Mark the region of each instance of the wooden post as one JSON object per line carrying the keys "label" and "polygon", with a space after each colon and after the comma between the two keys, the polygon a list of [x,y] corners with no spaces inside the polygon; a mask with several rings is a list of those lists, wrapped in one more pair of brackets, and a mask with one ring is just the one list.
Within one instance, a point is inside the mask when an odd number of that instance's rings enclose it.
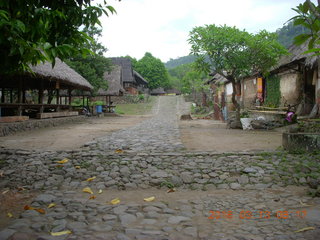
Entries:
{"label": "wooden post", "polygon": [[13,103],[13,91],[14,90],[10,89],[10,103]]}
{"label": "wooden post", "polygon": [[70,87],[68,90],[68,98],[69,110],[72,110],[72,106],[71,105],[72,101],[72,97],[71,93],[72,95],[72,90]]}
{"label": "wooden post", "polygon": [[41,104],[40,111],[40,113],[43,113],[44,111],[43,101],[44,99],[44,84],[42,79],[40,79],[40,87],[38,93],[38,104]]}
{"label": "wooden post", "polygon": [[[22,103],[22,79],[19,79],[18,94],[18,103],[20,104]],[[22,116],[22,107],[21,105],[18,108],[18,116]],[[12,89],[10,93],[10,98],[12,104],[13,99],[12,98]]]}
{"label": "wooden post", "polygon": [[26,103],[26,91],[27,90],[23,89],[22,94],[22,102],[25,103]]}
{"label": "wooden post", "polygon": [[83,107],[85,107],[85,96],[83,94]]}
{"label": "wooden post", "polygon": [[5,90],[6,89],[2,88],[1,95],[1,102],[4,103],[5,101]]}
{"label": "wooden post", "polygon": [[[56,89],[56,104],[59,105],[60,104],[60,100],[59,102],[60,98],[60,90],[58,89]],[[59,112],[60,111],[60,107],[58,106],[57,105],[57,110],[55,111]]]}

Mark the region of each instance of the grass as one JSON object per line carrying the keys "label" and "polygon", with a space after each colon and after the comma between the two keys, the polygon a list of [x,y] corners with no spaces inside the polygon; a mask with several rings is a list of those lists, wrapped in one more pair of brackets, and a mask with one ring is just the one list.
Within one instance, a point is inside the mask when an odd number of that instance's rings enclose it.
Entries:
{"label": "grass", "polygon": [[115,110],[115,112],[119,114],[132,115],[142,115],[150,113],[155,102],[156,98],[157,97],[150,97],[148,102],[140,103],[121,104],[117,104]]}

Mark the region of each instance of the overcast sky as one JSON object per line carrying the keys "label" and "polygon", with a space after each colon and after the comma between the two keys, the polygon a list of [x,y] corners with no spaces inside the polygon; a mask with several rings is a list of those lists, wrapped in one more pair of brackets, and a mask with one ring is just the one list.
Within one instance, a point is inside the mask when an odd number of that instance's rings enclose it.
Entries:
{"label": "overcast sky", "polygon": [[190,46],[187,41],[189,33],[194,27],[209,24],[235,26],[253,33],[263,29],[270,31],[274,31],[282,27],[285,22],[296,14],[291,8],[295,7],[300,3],[305,2],[302,0],[123,0],[119,2],[116,0],[109,0],[108,4],[112,5],[118,13],[109,17],[103,17],[102,21],[103,27],[103,37],[99,40],[109,49],[106,55],[108,57],[113,57],[129,55],[138,59],[142,58],[145,52],[151,52],[155,57],[160,58],[164,63],[170,59],[188,55],[190,51]]}

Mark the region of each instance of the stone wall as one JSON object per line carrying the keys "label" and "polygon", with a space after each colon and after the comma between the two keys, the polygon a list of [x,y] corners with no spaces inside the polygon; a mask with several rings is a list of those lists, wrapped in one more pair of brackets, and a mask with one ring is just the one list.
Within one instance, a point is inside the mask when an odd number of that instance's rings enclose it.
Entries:
{"label": "stone wall", "polygon": [[[0,154],[2,161],[2,169],[5,176],[11,176],[6,181],[2,181],[0,187],[28,186],[28,188],[37,190],[48,189],[58,189],[65,186],[75,189],[81,189],[89,185],[93,189],[146,189],[152,187],[160,188],[172,186],[187,189],[197,189],[201,190],[214,189],[263,189],[290,184],[296,184],[295,178],[288,178],[288,172],[280,173],[278,168],[284,169],[290,169],[290,164],[300,164],[301,157],[283,155],[247,153],[238,154],[190,153],[155,153],[151,154],[141,153],[107,154],[103,152],[95,151],[44,152],[40,153],[18,150],[7,150],[1,149]],[[56,162],[68,157],[68,162],[62,165]],[[306,179],[300,180],[299,175],[296,180],[306,184]],[[95,176],[94,181],[90,182],[84,180]]]}
{"label": "stone wall", "polygon": [[34,119],[22,122],[6,123],[0,123],[0,137],[13,134],[17,132],[32,130],[42,128],[50,127],[54,126],[58,126],[62,124],[69,123],[77,121],[81,121],[85,119],[85,116],[75,116],[73,117],[67,117],[50,119],[46,119],[36,120]]}

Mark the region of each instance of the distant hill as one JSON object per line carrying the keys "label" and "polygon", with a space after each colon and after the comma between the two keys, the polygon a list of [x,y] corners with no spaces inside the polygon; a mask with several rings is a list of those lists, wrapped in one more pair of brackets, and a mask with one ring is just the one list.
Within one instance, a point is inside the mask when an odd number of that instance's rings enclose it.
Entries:
{"label": "distant hill", "polygon": [[197,56],[189,55],[187,56],[180,57],[176,59],[171,59],[166,63],[165,64],[166,68],[171,69],[181,65],[191,63],[195,61],[196,57]]}
{"label": "distant hill", "polygon": [[294,26],[292,22],[289,22],[281,28],[276,31],[276,32],[278,35],[278,41],[287,48],[294,43],[293,42],[294,37],[303,33],[309,33],[309,30],[304,27],[300,25],[296,26]]}

